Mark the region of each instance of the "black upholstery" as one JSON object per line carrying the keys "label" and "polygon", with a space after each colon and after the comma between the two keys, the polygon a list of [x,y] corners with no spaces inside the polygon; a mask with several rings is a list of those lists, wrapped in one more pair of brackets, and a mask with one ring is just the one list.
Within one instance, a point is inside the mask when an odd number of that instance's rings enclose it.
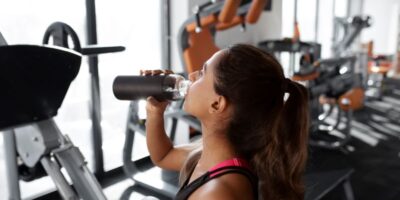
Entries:
{"label": "black upholstery", "polygon": [[81,55],[70,50],[62,48],[55,48],[32,45],[13,45],[9,46],[0,46],[0,129],[4,129],[11,126],[15,126],[31,122],[38,121],[50,118],[56,115],[58,110],[62,103],[71,82],[78,74],[81,62]]}

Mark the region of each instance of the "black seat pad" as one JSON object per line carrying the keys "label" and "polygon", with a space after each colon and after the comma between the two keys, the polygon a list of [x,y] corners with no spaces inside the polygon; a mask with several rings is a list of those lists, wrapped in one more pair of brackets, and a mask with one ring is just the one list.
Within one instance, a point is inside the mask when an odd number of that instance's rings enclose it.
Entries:
{"label": "black seat pad", "polygon": [[22,124],[47,119],[56,115],[58,110],[62,103],[71,82],[78,74],[81,62],[81,55],[70,50],[66,49],[32,45],[12,45],[10,46],[0,46],[0,130],[13,126],[21,125]]}

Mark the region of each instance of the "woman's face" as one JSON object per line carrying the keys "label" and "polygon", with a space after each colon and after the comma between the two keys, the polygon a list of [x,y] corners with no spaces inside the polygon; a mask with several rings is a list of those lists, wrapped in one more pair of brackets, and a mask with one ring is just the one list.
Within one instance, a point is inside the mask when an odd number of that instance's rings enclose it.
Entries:
{"label": "woman's face", "polygon": [[213,99],[218,95],[214,89],[214,79],[215,81],[214,74],[215,68],[218,64],[224,53],[222,49],[216,53],[208,60],[204,64],[202,70],[193,72],[194,73],[189,74],[189,78],[193,83],[190,88],[185,99],[184,110],[190,114],[200,119],[207,115],[209,107],[212,103]]}

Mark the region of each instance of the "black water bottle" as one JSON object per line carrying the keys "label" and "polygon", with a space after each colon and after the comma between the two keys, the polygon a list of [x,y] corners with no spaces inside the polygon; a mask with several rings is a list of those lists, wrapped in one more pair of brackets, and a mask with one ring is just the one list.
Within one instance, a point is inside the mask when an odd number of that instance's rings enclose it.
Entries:
{"label": "black water bottle", "polygon": [[150,76],[117,76],[113,83],[113,91],[116,98],[122,100],[133,100],[144,99],[150,96],[155,97],[158,101],[171,100],[178,100],[184,98],[190,85],[191,85],[191,81],[187,80],[182,76],[175,74],[168,74],[170,75]]}

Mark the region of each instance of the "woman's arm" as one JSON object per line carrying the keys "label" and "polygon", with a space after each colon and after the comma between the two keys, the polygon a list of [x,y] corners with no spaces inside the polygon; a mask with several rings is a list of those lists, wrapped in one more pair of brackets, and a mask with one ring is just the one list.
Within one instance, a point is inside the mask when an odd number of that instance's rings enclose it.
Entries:
{"label": "woman's arm", "polygon": [[[147,110],[146,131],[146,140],[151,159],[155,165],[165,169],[180,171],[182,167],[190,152],[194,150],[198,145],[191,144],[178,146],[174,147],[172,143],[168,137],[165,131],[164,124],[164,113],[168,103],[167,101],[161,102],[157,101],[154,97],[150,97],[147,99],[146,112]],[[146,76],[156,76],[162,74],[166,75],[174,72],[167,70],[141,70],[139,74]]]}
{"label": "woman's arm", "polygon": [[190,152],[195,149],[197,145],[192,144],[182,145],[174,147],[172,143],[167,135],[165,131],[164,124],[164,112],[169,102],[159,102],[155,99],[152,96],[147,99],[146,111],[147,109],[146,132],[146,139],[147,145],[150,155],[152,161],[155,165],[164,169],[180,171],[182,167]]}

